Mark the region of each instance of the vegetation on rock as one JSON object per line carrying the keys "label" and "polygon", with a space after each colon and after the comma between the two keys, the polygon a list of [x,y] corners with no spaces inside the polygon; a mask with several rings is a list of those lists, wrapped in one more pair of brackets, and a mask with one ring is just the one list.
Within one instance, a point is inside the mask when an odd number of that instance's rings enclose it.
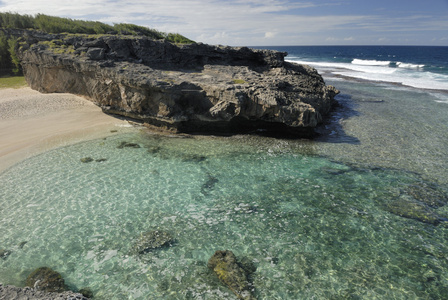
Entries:
{"label": "vegetation on rock", "polygon": [[60,274],[50,268],[46,267],[40,267],[34,271],[27,277],[26,281],[26,285],[34,288],[41,291],[52,292],[62,292],[67,290],[64,280]]}
{"label": "vegetation on rock", "polygon": [[255,270],[253,268],[248,272],[243,268],[241,267],[232,251],[229,250],[221,251],[218,250],[208,261],[208,267],[213,270],[220,280],[222,282],[240,299],[248,300],[252,300],[256,299],[251,292],[252,288],[247,278],[248,273]]}
{"label": "vegetation on rock", "polygon": [[[8,12],[4,12],[0,14],[0,28],[7,29],[22,29],[37,30],[52,34],[65,33],[78,34],[101,35],[107,34],[118,35],[145,36],[155,40],[160,40],[164,39],[173,43],[193,43],[195,42],[177,33],[169,33],[161,32],[157,30],[138,25],[123,23],[111,25],[96,21],[91,21],[77,20],[40,14],[34,16]],[[9,37],[0,31],[0,72],[5,74],[12,73],[16,74],[20,73],[20,64],[14,50],[17,45],[17,39]]]}

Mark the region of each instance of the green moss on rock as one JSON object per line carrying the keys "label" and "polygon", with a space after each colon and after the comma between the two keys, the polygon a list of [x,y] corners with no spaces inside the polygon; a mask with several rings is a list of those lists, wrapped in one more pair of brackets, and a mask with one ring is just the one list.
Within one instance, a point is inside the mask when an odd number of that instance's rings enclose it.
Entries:
{"label": "green moss on rock", "polygon": [[34,271],[27,277],[26,282],[26,286],[32,287],[38,290],[48,292],[63,292],[67,290],[64,280],[60,274],[50,268],[46,267],[40,267]]}

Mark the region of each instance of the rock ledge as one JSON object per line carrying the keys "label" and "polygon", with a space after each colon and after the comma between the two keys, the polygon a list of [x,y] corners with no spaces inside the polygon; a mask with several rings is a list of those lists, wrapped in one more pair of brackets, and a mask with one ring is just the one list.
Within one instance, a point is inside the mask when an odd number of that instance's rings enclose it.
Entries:
{"label": "rock ledge", "polygon": [[157,41],[142,37],[119,36],[115,35],[93,36],[61,34],[55,35],[31,31],[16,31],[8,33],[21,36],[17,49],[27,81],[32,88],[45,93],[63,92],[81,95],[97,103],[106,112],[137,119],[149,124],[172,129],[179,132],[224,134],[265,130],[280,133],[288,133],[299,137],[310,136],[334,103],[334,97],[338,92],[333,86],[327,86],[316,70],[308,66],[289,63],[283,60],[287,53],[275,51],[196,44],[177,45],[164,41]]}

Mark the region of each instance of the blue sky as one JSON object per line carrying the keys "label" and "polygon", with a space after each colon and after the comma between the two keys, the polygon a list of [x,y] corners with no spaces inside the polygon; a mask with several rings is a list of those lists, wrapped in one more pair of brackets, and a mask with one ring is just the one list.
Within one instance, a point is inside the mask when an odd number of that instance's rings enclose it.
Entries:
{"label": "blue sky", "polygon": [[7,11],[33,15],[39,13],[76,19],[101,21],[107,23],[132,23],[158,29],[162,31],[180,33],[198,42],[238,46],[303,45],[439,45],[448,46],[448,0],[316,0],[304,1],[270,0],[156,0],[44,0],[0,0],[0,11]]}

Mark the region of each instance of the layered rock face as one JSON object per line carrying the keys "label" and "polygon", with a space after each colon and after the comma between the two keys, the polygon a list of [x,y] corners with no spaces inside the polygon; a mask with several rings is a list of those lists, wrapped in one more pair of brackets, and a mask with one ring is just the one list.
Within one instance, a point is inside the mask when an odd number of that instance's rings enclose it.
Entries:
{"label": "layered rock face", "polygon": [[61,92],[82,95],[98,104],[106,112],[139,119],[149,124],[171,128],[181,132],[235,133],[263,129],[276,132],[290,133],[299,136],[309,136],[334,104],[334,97],[338,92],[333,86],[327,86],[316,70],[308,66],[292,64],[284,61],[285,52],[216,46],[201,44],[176,45],[163,41],[155,41],[144,37],[110,36],[49,35],[33,32],[28,32],[18,51],[27,81],[32,88],[45,93]]}

